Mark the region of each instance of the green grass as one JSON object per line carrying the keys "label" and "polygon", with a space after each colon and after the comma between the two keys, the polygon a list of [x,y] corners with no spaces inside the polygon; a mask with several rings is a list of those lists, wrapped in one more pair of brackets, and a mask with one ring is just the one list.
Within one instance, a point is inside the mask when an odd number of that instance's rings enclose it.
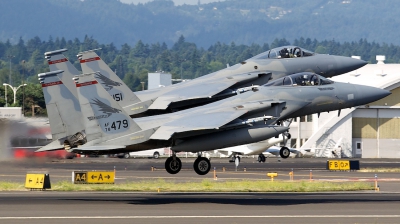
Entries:
{"label": "green grass", "polygon": [[24,183],[7,182],[0,182],[0,191],[17,191],[26,190],[25,186],[24,188]]}
{"label": "green grass", "polygon": [[386,172],[400,172],[400,168],[365,168],[361,169],[357,172],[375,172],[379,173]]}
{"label": "green grass", "polygon": [[[373,183],[365,182],[325,182],[316,181],[312,182],[304,181],[295,182],[283,181],[276,181],[272,182],[268,180],[262,180],[256,181],[252,180],[232,181],[217,181],[205,179],[200,182],[183,182],[166,181],[162,179],[151,181],[146,181],[130,182],[115,184],[76,184],[66,181],[52,183],[51,191],[126,191],[149,192],[156,192],[160,189],[160,192],[311,192],[334,191],[349,191],[374,190]],[[25,191],[24,184],[8,182],[0,182],[0,191]]]}

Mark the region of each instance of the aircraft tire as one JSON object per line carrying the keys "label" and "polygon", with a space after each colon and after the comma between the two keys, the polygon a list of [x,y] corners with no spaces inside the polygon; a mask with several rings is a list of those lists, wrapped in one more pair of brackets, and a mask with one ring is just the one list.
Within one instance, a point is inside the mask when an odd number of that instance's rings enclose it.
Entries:
{"label": "aircraft tire", "polygon": [[155,159],[159,159],[160,156],[159,152],[154,152],[153,157]]}
{"label": "aircraft tire", "polygon": [[168,158],[167,159],[165,163],[165,168],[168,173],[172,174],[176,174],[181,170],[182,164],[181,160],[177,157],[174,159],[172,156]]}
{"label": "aircraft tire", "polygon": [[195,172],[199,175],[205,175],[209,172],[211,168],[211,164],[209,160],[210,159],[208,159],[204,157],[198,157],[195,161],[193,165]]}
{"label": "aircraft tire", "polygon": [[289,157],[290,155],[290,150],[286,147],[282,147],[280,150],[280,154],[281,158],[284,158],[285,159]]}
{"label": "aircraft tire", "polygon": [[264,162],[266,161],[266,160],[265,156],[263,154],[259,154],[258,158],[258,162],[261,162],[259,163]]}
{"label": "aircraft tire", "polygon": [[130,158],[130,154],[129,153],[125,153],[123,157],[126,159]]}

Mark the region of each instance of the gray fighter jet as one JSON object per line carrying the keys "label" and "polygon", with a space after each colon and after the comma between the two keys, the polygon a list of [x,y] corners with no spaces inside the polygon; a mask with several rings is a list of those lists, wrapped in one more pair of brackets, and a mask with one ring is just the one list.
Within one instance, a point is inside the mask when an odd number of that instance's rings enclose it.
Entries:
{"label": "gray fighter jet", "polygon": [[[252,143],[267,139],[285,132],[288,128],[277,125],[280,121],[290,118],[362,105],[375,101],[389,95],[389,91],[371,87],[345,83],[334,82],[314,73],[306,73],[294,74],[256,88],[251,91],[226,99],[202,106],[165,115],[152,116],[132,119],[108,93],[95,78],[96,73],[80,75],[75,78],[77,91],[82,113],[85,132],[85,138],[80,142],[84,145],[69,149],[69,151],[84,154],[104,154],[119,153],[165,147],[171,147],[174,153],[171,157],[167,159],[165,165],[167,172],[174,174],[179,172],[182,164],[174,152],[198,152],[239,145]],[[209,173],[211,165],[207,158],[199,156],[194,163],[194,169],[200,176]],[[54,81],[49,77],[54,77],[56,72],[39,74],[39,78],[44,88],[55,87],[47,83]],[[63,119],[64,123],[76,122],[76,120]],[[48,89],[50,95],[61,93]],[[73,98],[68,100],[77,100]]]}
{"label": "gray fighter jet", "polygon": [[[316,54],[307,50],[294,46],[285,46],[267,51],[243,62],[210,74],[192,80],[161,88],[132,93],[126,85],[120,79],[104,62],[95,52],[94,50],[82,52],[78,54],[83,73],[88,73],[97,72],[96,79],[122,107],[131,117],[137,117],[167,113],[181,110],[212,102],[249,91],[255,86],[262,85],[268,82],[284,76],[300,72],[313,72],[326,77],[330,77],[342,74],[364,66],[366,62],[361,60],[340,56],[321,54]],[[69,63],[62,54],[65,49],[46,53],[45,54],[50,66],[50,71],[62,70],[66,71],[65,67],[71,68],[63,63]],[[69,91],[75,91],[68,85]],[[71,80],[61,80],[65,83]],[[75,71],[70,74],[76,74]]]}
{"label": "gray fighter jet", "polygon": [[[358,68],[366,64],[365,61],[339,56],[316,54],[295,46],[286,46],[265,52],[234,66],[222,70],[188,82],[162,88],[133,93],[123,82],[101,59],[94,51],[80,52],[79,56],[83,72],[96,72],[96,79],[131,117],[137,117],[180,110],[211,102],[251,90],[261,83],[266,83],[271,80],[300,71],[314,71],[325,76],[332,76],[344,73]],[[50,71],[56,73],[59,79],[53,77],[53,82],[61,82],[77,98],[76,89],[71,77],[81,74],[68,60],[63,54],[67,49],[62,49],[56,51],[46,52],[45,57],[48,61]],[[82,123],[78,122],[74,125],[69,127],[52,124],[53,142],[40,150],[54,150],[62,148],[74,147],[73,142],[78,143],[82,137]],[[62,106],[59,98],[47,97],[48,100],[53,100],[50,106],[60,111]],[[61,112],[51,115],[50,111],[48,119],[59,120]],[[65,108],[72,113],[80,113],[80,107],[75,106],[73,110]],[[159,107],[162,103],[164,109]],[[64,130],[60,133],[60,128]],[[66,135],[67,131],[71,135]],[[60,70],[65,72],[56,72]]]}

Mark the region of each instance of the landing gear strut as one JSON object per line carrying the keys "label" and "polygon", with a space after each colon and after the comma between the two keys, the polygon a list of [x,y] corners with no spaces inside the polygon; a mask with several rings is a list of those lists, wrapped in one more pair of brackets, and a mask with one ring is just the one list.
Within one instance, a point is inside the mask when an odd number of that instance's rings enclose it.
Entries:
{"label": "landing gear strut", "polygon": [[231,158],[230,158],[229,162],[235,162],[237,158],[238,159],[240,163],[240,159],[241,159],[239,155],[237,154],[232,154]]}

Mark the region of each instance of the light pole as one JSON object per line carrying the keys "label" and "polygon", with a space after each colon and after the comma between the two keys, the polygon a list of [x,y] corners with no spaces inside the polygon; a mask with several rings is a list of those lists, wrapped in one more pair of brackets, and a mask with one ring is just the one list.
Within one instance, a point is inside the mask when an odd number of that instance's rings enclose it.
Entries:
{"label": "light pole", "polygon": [[[8,85],[13,91],[14,95],[14,105],[16,102],[16,93],[19,88],[23,86],[25,86],[28,84],[24,84],[17,86],[19,87],[14,87],[9,84],[5,83],[3,83],[3,87],[4,85],[6,90]],[[7,97],[6,99],[6,108],[7,106]]]}
{"label": "light pole", "polygon": [[7,92],[7,88],[4,82],[3,84],[5,91],[5,103],[6,101],[5,107],[8,107],[8,103]]}
{"label": "light pole", "polygon": [[25,109],[24,111],[25,105],[25,84],[26,86],[25,81],[25,60],[22,60],[23,68],[23,93],[22,108],[23,115],[25,118]]}
{"label": "light pole", "polygon": [[142,91],[144,91],[144,86],[145,82],[141,82],[142,87]]}
{"label": "light pole", "polygon": [[11,72],[11,59],[15,57],[16,56],[8,55],[7,57],[9,60],[10,69],[9,70],[9,81],[10,85],[12,85]]}

